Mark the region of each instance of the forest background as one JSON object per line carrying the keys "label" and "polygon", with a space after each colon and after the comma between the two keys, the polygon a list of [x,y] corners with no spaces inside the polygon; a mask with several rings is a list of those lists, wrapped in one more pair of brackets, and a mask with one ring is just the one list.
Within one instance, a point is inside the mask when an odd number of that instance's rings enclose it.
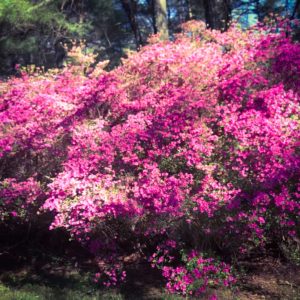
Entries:
{"label": "forest background", "polygon": [[128,51],[137,49],[146,44],[149,36],[156,33],[164,27],[171,39],[180,31],[180,24],[191,19],[204,20],[210,28],[226,30],[232,20],[238,22],[245,28],[262,21],[271,14],[287,17],[292,19],[300,16],[300,6],[298,0],[172,0],[165,1],[153,0],[1,0],[0,5],[0,74],[5,75],[15,74],[15,65],[29,65],[42,66],[46,69],[56,67],[63,67],[67,54],[66,44],[69,48],[72,42],[85,40],[85,51],[97,54],[97,60],[111,60],[108,68],[112,68],[119,64],[121,59]]}

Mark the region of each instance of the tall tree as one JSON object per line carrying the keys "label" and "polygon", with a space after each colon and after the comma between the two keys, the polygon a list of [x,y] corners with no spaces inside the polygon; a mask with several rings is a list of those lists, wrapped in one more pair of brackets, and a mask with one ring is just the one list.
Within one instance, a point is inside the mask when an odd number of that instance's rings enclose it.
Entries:
{"label": "tall tree", "polygon": [[190,18],[200,19],[201,20],[205,20],[204,2],[204,0],[188,0],[189,8]]}
{"label": "tall tree", "polygon": [[169,38],[168,24],[167,9],[167,4],[166,0],[154,0],[155,14],[155,26],[157,30],[160,35],[161,39],[166,40]]}
{"label": "tall tree", "polygon": [[126,13],[129,20],[130,25],[135,37],[137,48],[141,48],[140,47],[143,43],[142,37],[139,28],[138,23],[136,18],[137,12],[137,1],[135,0],[121,0],[122,5]]}
{"label": "tall tree", "polygon": [[294,8],[292,13],[292,17],[293,19],[296,15],[298,11],[299,14],[300,6],[300,0],[297,0],[295,3]]}
{"label": "tall tree", "polygon": [[231,1],[229,0],[204,0],[204,3],[203,1],[204,6],[206,22],[211,29],[217,29],[226,30],[231,17]]}
{"label": "tall tree", "polygon": [[[67,36],[81,36],[85,30],[85,26],[76,22],[70,22],[62,11],[62,8],[58,1],[7,0],[5,1],[0,0],[0,51],[1,55],[0,60],[0,73],[13,73],[15,64],[34,64],[47,66],[51,59],[47,59],[46,53],[56,49],[57,41],[63,39]],[[53,61],[53,55],[51,57]]]}

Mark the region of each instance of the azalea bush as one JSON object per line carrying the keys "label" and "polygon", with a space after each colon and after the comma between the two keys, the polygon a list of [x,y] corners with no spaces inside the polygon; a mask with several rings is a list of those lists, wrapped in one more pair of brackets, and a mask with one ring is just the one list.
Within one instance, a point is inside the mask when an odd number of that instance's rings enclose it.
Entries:
{"label": "azalea bush", "polygon": [[[244,31],[233,25],[227,32],[209,31],[202,22],[191,21],[183,25],[183,30],[174,41],[159,41],[153,37],[149,44],[123,61],[121,66],[110,72],[102,71],[102,65],[94,72],[86,72],[77,67],[69,67],[57,73],[32,76],[24,74],[1,84],[0,113],[1,200],[0,207],[1,219],[8,215],[16,218],[21,196],[24,203],[22,207],[31,211],[32,205],[38,205],[34,213],[53,212],[53,221],[49,229],[64,228],[92,252],[99,267],[95,280],[107,286],[114,285],[125,279],[127,273],[123,269],[125,258],[135,253],[157,260],[153,253],[159,244],[168,242],[172,250],[166,266],[161,267],[171,292],[199,294],[209,285],[229,285],[234,282],[230,269],[231,257],[244,257],[273,245],[296,242],[299,237],[300,191],[300,107],[299,103],[300,69],[300,45],[292,41],[286,33],[286,27],[257,27]],[[213,254],[224,255],[222,263],[213,258]],[[210,252],[212,257],[203,257],[202,252]],[[182,260],[181,252],[190,253]]]}
{"label": "azalea bush", "polygon": [[178,257],[178,249],[181,249],[183,245],[179,244],[173,240],[167,240],[162,244],[158,245],[154,254],[150,258],[151,266],[162,270],[162,275],[167,281],[166,288],[170,293],[186,295],[200,295],[205,292],[208,288],[229,287],[233,285],[236,281],[232,269],[229,265],[214,258],[206,257],[206,255],[195,250],[190,251],[188,254],[182,249],[179,254],[179,260]]}

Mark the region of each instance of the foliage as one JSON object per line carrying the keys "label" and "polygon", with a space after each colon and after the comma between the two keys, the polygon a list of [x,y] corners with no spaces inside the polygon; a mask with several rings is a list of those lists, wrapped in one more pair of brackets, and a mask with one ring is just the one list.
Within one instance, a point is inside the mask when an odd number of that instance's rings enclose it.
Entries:
{"label": "foliage", "polygon": [[27,65],[35,58],[35,62],[40,65],[45,64],[45,60],[47,55],[47,51],[51,50],[60,39],[64,39],[70,34],[74,36],[82,35],[88,28],[88,24],[81,24],[69,21],[64,13],[60,10],[59,1],[43,1],[17,0],[5,0],[0,2],[0,48],[3,55],[1,59],[1,65],[0,72],[5,73],[10,72],[11,64],[22,59],[22,64]]}
{"label": "foliage", "polygon": [[150,260],[153,266],[162,269],[162,274],[167,280],[167,290],[171,293],[176,294],[176,293],[184,295],[200,295],[205,292],[208,287],[213,288],[221,286],[227,287],[231,285],[235,282],[230,266],[213,258],[208,258],[194,250],[187,254],[182,250],[181,253],[180,264],[177,263],[175,268],[172,264],[177,257],[171,254],[175,252],[178,245],[174,240],[167,240],[164,244],[157,246],[157,251],[152,256]]}
{"label": "foliage", "polygon": [[25,30],[29,27],[31,27],[36,24],[50,26],[51,23],[53,27],[54,26],[63,26],[72,31],[76,31],[76,24],[67,23],[64,16],[55,6],[57,3],[57,1],[42,1],[39,3],[35,4],[30,1],[26,0],[5,0],[0,3],[0,16],[1,22],[11,24],[12,26],[11,30]]}
{"label": "foliage", "polygon": [[[175,289],[177,268],[184,268],[187,276],[199,272],[205,283],[196,292],[224,273],[229,282],[233,282],[228,271],[230,258],[246,256],[275,244],[279,245],[288,239],[299,240],[300,186],[299,69],[299,45],[287,38],[285,22],[282,29],[265,27],[242,31],[234,25],[225,33],[207,30],[205,24],[192,21],[183,25],[183,32],[172,42],[155,42],[130,55],[120,67],[110,72],[79,72],[71,67],[57,74],[30,76],[25,74],[20,78],[14,78],[2,84],[0,106],[1,131],[0,154],[2,162],[1,179],[6,189],[14,188],[11,193],[18,204],[20,192],[14,190],[33,180],[43,189],[44,199],[41,209],[53,212],[54,218],[50,229],[62,227],[91,250],[99,267],[107,276],[95,275],[100,282],[113,285],[126,278],[121,266],[126,265],[126,257],[135,253],[145,256],[151,255],[161,241],[175,240],[176,244],[174,259],[165,274],[171,281],[169,290],[185,293],[184,288]],[[13,198],[9,197],[9,206],[2,204],[1,215],[13,215]],[[223,262],[216,267],[217,260],[212,257],[217,253],[224,254]],[[190,253],[183,262],[179,255],[182,249]],[[26,201],[29,210],[34,200]],[[207,251],[209,258],[202,257]]]}

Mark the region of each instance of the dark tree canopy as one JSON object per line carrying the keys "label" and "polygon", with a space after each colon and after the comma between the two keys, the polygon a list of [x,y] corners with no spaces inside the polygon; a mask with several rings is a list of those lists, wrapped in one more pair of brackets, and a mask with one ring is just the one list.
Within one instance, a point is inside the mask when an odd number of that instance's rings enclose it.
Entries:
{"label": "dark tree canopy", "polygon": [[[159,32],[162,39],[172,38],[180,29],[180,24],[188,20],[193,19],[205,21],[209,28],[227,30],[228,26],[233,19],[238,21],[245,27],[252,25],[257,21],[264,22],[266,16],[273,13],[293,19],[299,17],[300,7],[300,0],[34,0],[8,0],[0,2],[0,74],[12,74],[16,64],[27,65],[32,64],[49,68],[63,66],[67,51],[64,47],[66,43],[70,45],[71,41],[84,39],[88,50],[97,53],[100,59],[108,59],[112,62],[108,66],[113,67],[119,63],[121,57],[129,50],[138,49],[147,42],[149,35]],[[294,34],[297,36],[297,29]]]}

